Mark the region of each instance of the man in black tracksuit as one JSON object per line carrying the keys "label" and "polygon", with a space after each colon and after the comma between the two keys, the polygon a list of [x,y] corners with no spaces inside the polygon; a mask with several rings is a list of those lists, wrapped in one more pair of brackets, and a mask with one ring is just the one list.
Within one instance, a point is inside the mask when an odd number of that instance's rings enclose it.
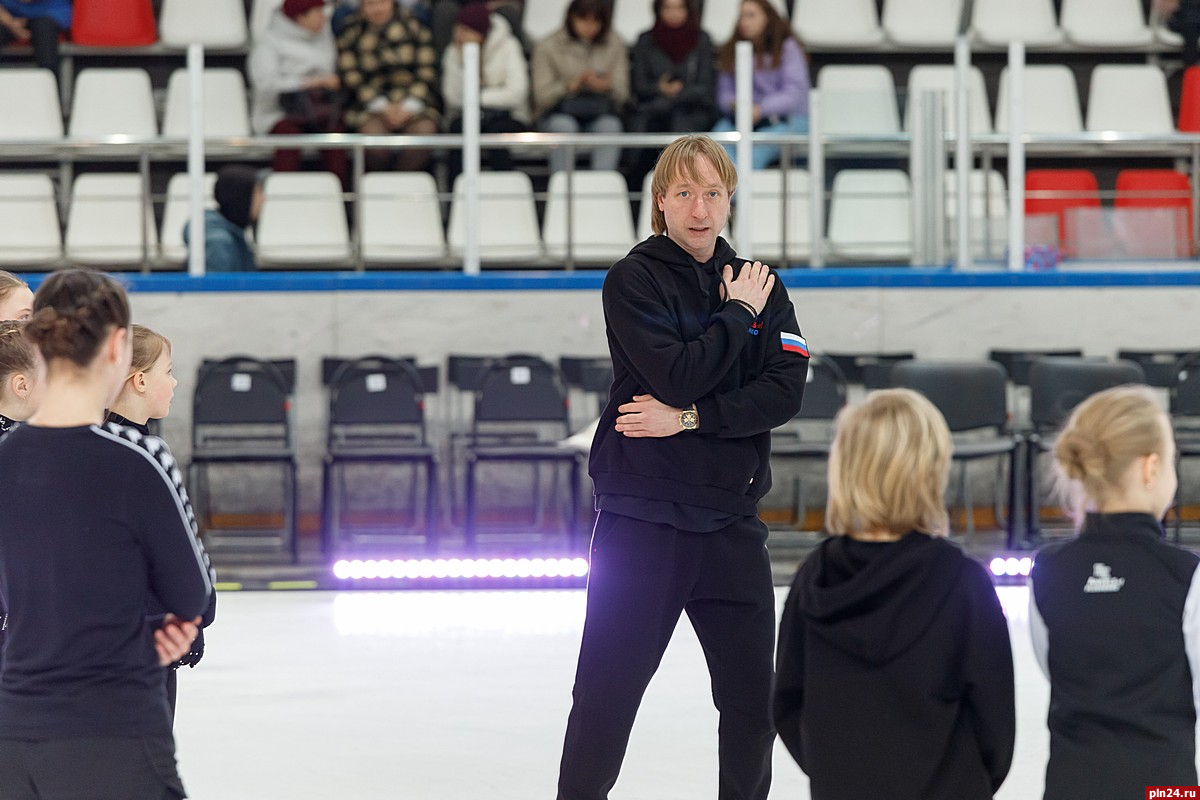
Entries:
{"label": "man in black tracksuit", "polygon": [[774,597],[764,526],[757,516],[757,502],[770,489],[769,448],[771,429],[791,419],[800,408],[809,356],[785,288],[765,266],[740,259],[718,233],[724,228],[737,175],[723,150],[706,136],[682,136],[659,159],[653,190],[655,236],[640,244],[610,269],[602,293],[615,379],[591,449],[590,466],[600,512],[593,535],[586,618],[560,772],[559,800],[603,800],[615,784],[641,697],[659,662],[681,613],[686,610],[705,653],[719,712],[720,800],[763,800],[768,794],[774,733],[770,712],[774,634]]}

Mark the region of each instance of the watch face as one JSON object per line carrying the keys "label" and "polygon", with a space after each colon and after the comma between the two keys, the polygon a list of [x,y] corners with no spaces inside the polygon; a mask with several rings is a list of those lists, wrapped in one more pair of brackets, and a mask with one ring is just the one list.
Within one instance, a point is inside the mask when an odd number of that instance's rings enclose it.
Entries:
{"label": "watch face", "polygon": [[686,430],[692,430],[698,428],[698,423],[697,412],[691,410],[687,410],[680,413],[680,420],[681,426]]}

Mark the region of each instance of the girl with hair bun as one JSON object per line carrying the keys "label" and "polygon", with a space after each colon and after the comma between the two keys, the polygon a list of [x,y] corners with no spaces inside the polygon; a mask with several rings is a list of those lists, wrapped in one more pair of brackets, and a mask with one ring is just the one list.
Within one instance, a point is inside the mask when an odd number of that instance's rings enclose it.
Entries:
{"label": "girl with hair bun", "polygon": [[31,415],[40,401],[44,382],[38,380],[36,357],[32,346],[23,335],[21,323],[3,320],[0,324],[0,438]]}
{"label": "girl with hair bun", "polygon": [[1052,687],[1049,713],[1050,755],[1046,770],[1045,799],[1142,797],[1147,785],[1195,785],[1196,676],[1200,674],[1200,557],[1166,543],[1160,521],[1172,502],[1177,486],[1174,438],[1170,422],[1148,387],[1124,386],[1097,393],[1076,407],[1054,446],[1060,485],[1077,518],[1078,536],[1044,546],[1037,552],[1030,580],[1030,624],[1036,656]]}
{"label": "girl with hair bun", "polygon": [[[75,269],[50,274],[36,294],[26,332],[45,362],[45,397],[34,414],[0,443],[0,472],[10,480],[0,525],[0,599],[7,613],[7,639],[0,682],[0,797],[22,800],[81,797],[91,800],[167,800],[186,796],[177,772],[162,668],[186,655],[212,591],[211,577],[183,501],[166,469],[145,449],[101,426],[105,408],[119,391],[130,367],[129,306],[122,287],[101,273]],[[156,628],[145,613],[150,598],[157,598],[170,612]]]}
{"label": "girl with hair bun", "polygon": [[948,523],[944,500],[953,445],[945,419],[929,400],[909,389],[873,392],[863,404],[841,411],[830,456],[826,527],[831,534],[804,562],[795,576],[779,627],[774,715],[779,736],[809,779],[812,800],[987,800],[999,788],[1010,768],[1015,740],[1014,672],[1007,624],[991,580],[983,566],[945,539]]}

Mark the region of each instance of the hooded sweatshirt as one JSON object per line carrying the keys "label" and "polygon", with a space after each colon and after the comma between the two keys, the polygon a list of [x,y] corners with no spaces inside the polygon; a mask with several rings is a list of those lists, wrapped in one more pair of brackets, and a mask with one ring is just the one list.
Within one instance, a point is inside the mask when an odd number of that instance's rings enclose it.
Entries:
{"label": "hooded sweatshirt", "polygon": [[[770,430],[790,420],[800,409],[809,361],[792,306],[780,277],[757,320],[746,307],[721,300],[721,268],[728,263],[739,269],[745,263],[721,237],[717,239],[713,258],[701,265],[665,234],[642,241],[610,269],[603,287],[603,303],[614,378],[590,454],[590,471],[602,509],[607,495],[706,509],[716,516],[750,516],[757,513],[757,502],[770,489]],[[663,438],[627,438],[614,429],[619,407],[641,394],[649,394],[671,407],[686,408],[695,402],[700,428]],[[651,521],[668,522],[660,516],[640,514],[626,507],[611,510]]]}
{"label": "hooded sweatshirt", "polygon": [[330,26],[325,25],[319,33],[313,33],[277,10],[272,15],[265,31],[257,36],[248,59],[248,71],[252,89],[252,126],[255,133],[261,135],[269,133],[274,125],[285,116],[279,102],[280,93],[300,91],[306,78],[335,74],[336,70],[337,49]]}
{"label": "hooded sweatshirt", "polygon": [[860,800],[867,797],[894,800],[974,800],[992,797],[1010,768],[1015,736],[1014,668],[1006,620],[986,570],[946,540],[912,531],[897,542],[861,542],[842,536],[827,538],[798,569],[780,623],[774,715],[780,737],[809,779],[813,800]]}

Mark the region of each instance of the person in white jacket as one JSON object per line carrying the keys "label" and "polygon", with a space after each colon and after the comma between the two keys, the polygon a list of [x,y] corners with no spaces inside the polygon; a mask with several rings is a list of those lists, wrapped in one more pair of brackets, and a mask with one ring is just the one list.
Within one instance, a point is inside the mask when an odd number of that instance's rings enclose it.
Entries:
{"label": "person in white jacket", "polygon": [[[444,50],[442,66],[442,93],[445,104],[449,132],[456,133],[462,132],[462,111],[464,91],[463,46],[471,41],[480,45],[481,78],[480,91],[480,128],[482,133],[514,133],[528,130],[529,69],[521,43],[503,16],[489,12],[484,2],[476,1],[464,5],[457,14],[453,31],[453,44]],[[498,170],[512,169],[512,160],[507,148],[482,150],[481,158],[485,166]],[[461,149],[450,153],[449,165],[451,181],[461,170]]]}
{"label": "person in white jacket", "polygon": [[[252,128],[257,135],[276,134],[334,133],[343,131],[340,99],[341,85],[336,69],[337,49],[326,14],[323,0],[285,0],[280,9],[274,12],[265,31],[256,38],[248,60],[248,71],[252,89]],[[337,175],[346,185],[349,175],[349,161],[345,150],[321,149],[320,153],[324,168]],[[301,167],[301,152],[296,149],[276,150],[272,167],[278,171],[298,171]]]}

